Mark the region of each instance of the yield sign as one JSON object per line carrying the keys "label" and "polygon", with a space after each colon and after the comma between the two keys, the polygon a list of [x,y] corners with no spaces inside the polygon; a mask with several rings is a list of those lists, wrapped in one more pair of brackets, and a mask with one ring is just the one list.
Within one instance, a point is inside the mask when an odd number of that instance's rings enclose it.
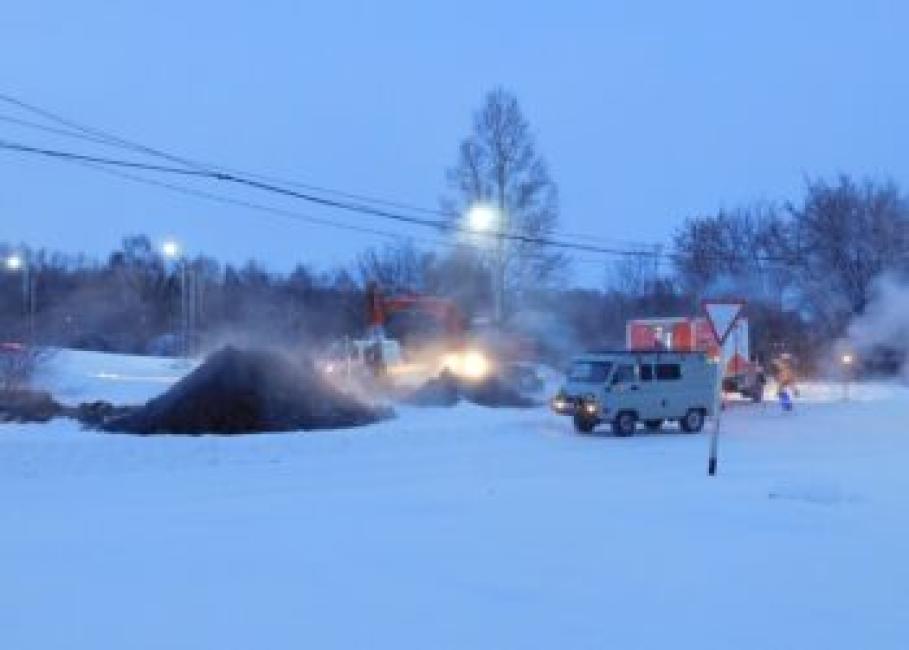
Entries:
{"label": "yield sign", "polygon": [[702,304],[710,326],[718,342],[721,346],[724,344],[736,321],[740,315],[745,304],[745,300],[705,300]]}

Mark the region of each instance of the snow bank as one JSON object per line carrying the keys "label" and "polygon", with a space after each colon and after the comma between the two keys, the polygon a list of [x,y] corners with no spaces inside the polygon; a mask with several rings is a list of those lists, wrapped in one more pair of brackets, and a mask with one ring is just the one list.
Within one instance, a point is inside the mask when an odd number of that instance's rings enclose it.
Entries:
{"label": "snow bank", "polygon": [[74,424],[0,425],[0,647],[5,648],[355,648],[803,648],[901,650],[906,647],[909,571],[906,559],[909,436],[905,427],[909,392],[891,386],[862,401],[810,401],[783,415],[774,405],[740,406],[724,413],[718,478],[706,478],[707,436],[644,434],[628,439],[573,435],[570,422],[541,409],[501,410],[462,404],[449,410],[400,408],[398,420],[329,434],[269,435],[236,438],[130,437],[83,432]]}
{"label": "snow bank", "polygon": [[39,368],[35,381],[36,387],[51,392],[59,400],[68,404],[99,400],[122,404],[141,404],[164,391],[195,367],[195,362],[182,359],[114,354],[72,350],[56,350],[51,353],[47,361]]}

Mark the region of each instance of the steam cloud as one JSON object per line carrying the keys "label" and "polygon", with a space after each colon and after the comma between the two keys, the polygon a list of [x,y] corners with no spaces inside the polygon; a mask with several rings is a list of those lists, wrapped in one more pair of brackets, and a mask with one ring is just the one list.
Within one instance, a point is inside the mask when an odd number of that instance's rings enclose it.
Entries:
{"label": "steam cloud", "polygon": [[[872,352],[875,348],[883,346],[905,352],[909,351],[909,283],[893,275],[885,275],[875,283],[872,292],[872,297],[864,314],[853,321],[848,328],[847,337],[850,344],[860,355]],[[909,378],[909,364],[904,364],[902,371],[904,377]]]}

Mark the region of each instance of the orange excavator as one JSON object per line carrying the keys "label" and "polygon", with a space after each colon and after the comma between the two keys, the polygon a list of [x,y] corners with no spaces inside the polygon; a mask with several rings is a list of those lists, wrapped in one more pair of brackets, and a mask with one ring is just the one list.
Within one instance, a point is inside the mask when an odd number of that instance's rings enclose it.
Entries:
{"label": "orange excavator", "polygon": [[[377,283],[371,282],[367,285],[366,304],[369,342],[364,351],[364,361],[372,370],[374,375],[386,375],[420,366],[425,373],[434,374],[445,369],[465,378],[478,379],[487,375],[491,368],[487,355],[469,346],[466,335],[467,321],[462,312],[453,301],[439,297],[410,294],[386,297]],[[385,326],[389,315],[401,312],[418,312],[429,316],[441,326],[441,333],[429,350],[417,355],[419,364],[407,363],[398,341],[386,338]]]}
{"label": "orange excavator", "polygon": [[366,298],[369,332],[371,336],[384,336],[384,328],[389,315],[396,312],[409,311],[417,311],[427,314],[438,322],[443,328],[445,335],[453,346],[463,345],[466,326],[466,319],[453,301],[443,298],[413,294],[386,298],[377,283],[371,282],[367,285]]}

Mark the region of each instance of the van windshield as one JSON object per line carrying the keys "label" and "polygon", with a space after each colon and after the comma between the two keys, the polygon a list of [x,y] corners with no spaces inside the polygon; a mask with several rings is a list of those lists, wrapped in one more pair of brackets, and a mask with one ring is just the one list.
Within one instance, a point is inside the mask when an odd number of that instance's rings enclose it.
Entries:
{"label": "van windshield", "polygon": [[611,362],[591,361],[575,361],[568,370],[568,378],[571,381],[588,382],[605,382],[610,373],[612,366]]}

